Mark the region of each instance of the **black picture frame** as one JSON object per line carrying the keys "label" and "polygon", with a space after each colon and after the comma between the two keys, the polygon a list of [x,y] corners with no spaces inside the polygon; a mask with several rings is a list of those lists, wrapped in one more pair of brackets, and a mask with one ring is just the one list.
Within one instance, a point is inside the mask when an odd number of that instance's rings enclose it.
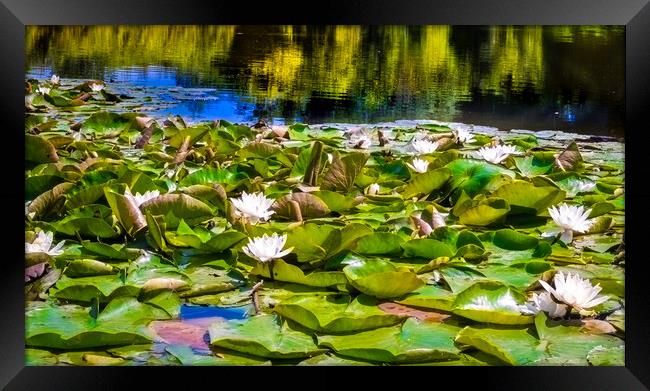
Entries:
{"label": "black picture frame", "polygon": [[[160,368],[130,368],[24,367],[24,307],[22,249],[23,233],[12,224],[24,221],[21,173],[13,164],[23,158],[24,86],[24,37],[26,25],[167,24],[409,24],[501,25],[626,25],[626,32],[626,185],[626,237],[626,336],[625,367],[588,367],[446,368],[436,371],[426,366],[426,373],[409,374],[408,387],[434,387],[444,375],[465,385],[473,381],[483,389],[643,390],[650,388],[650,296],[646,288],[648,258],[644,254],[644,221],[650,221],[650,193],[642,182],[650,176],[650,165],[646,160],[649,128],[645,117],[650,108],[650,0],[401,0],[368,0],[304,2],[295,3],[182,0],[124,0],[112,1],[90,0],[1,0],[0,15],[1,74],[3,79],[0,110],[3,126],[3,175],[11,181],[1,188],[4,251],[0,276],[0,308],[3,312],[0,336],[0,385],[12,390],[35,389],[132,389],[135,377],[147,381],[147,388],[170,385],[170,378],[181,378],[186,389],[193,381],[215,388],[229,378],[247,387],[276,377],[299,376],[294,372],[281,374],[279,368],[258,377],[230,367],[222,371],[212,368],[208,379],[206,373],[181,376],[179,372],[161,372]],[[392,375],[386,373],[380,378],[372,369],[362,372],[343,369],[359,381],[372,377],[380,381]],[[343,377],[320,373],[318,384],[335,386]]]}

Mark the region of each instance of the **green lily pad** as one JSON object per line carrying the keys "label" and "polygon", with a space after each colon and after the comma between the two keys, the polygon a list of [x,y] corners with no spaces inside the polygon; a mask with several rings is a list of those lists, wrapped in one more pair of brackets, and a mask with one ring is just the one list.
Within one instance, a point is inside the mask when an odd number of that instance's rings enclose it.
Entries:
{"label": "green lily pad", "polygon": [[456,337],[456,342],[463,344],[469,345],[497,358],[504,363],[511,365],[529,365],[545,357],[546,356],[544,350],[531,327],[526,328],[510,326],[477,325],[466,327],[460,331]]}
{"label": "green lily pad", "polygon": [[440,188],[448,181],[451,176],[451,172],[449,168],[443,168],[438,169],[414,175],[408,185],[403,189],[402,196],[405,198],[409,198],[419,194],[428,194]]}
{"label": "green lily pad", "polygon": [[623,361],[624,353],[623,347],[624,341],[614,336],[605,334],[596,334],[586,333],[582,331],[579,325],[568,324],[548,319],[544,313],[540,312],[535,319],[535,325],[541,344],[545,346],[545,351],[549,354],[546,358],[539,360],[536,364],[545,365],[589,365],[588,356],[599,351],[605,351],[609,350],[609,361]]}
{"label": "green lily pad", "polygon": [[447,289],[434,285],[425,285],[412,292],[402,299],[397,301],[397,303],[417,307],[437,309],[445,311],[450,311],[455,299],[455,294]]}
{"label": "green lily pad", "polygon": [[510,212],[510,207],[507,201],[503,199],[494,197],[491,197],[481,201],[476,205],[468,208],[461,213],[460,212],[459,219],[460,223],[465,225],[484,226],[489,225],[501,219]]}
{"label": "green lily pad", "polygon": [[[294,283],[316,287],[329,287],[344,286],[348,281],[344,273],[335,271],[325,272],[314,271],[306,274],[299,267],[287,263],[281,259],[277,259],[273,261],[273,276],[275,280]],[[250,274],[257,275],[270,279],[269,269],[268,264],[257,263],[250,272]]]}
{"label": "green lily pad", "polygon": [[79,349],[97,347],[146,343],[151,341],[151,337],[147,332],[145,325],[149,320],[169,318],[164,311],[139,302],[134,298],[124,297],[113,300],[98,316],[95,321],[88,313],[88,309],[75,305],[55,305],[51,303],[35,302],[29,305],[26,311],[26,345],[40,347],[60,349]]}
{"label": "green lily pad", "polygon": [[25,160],[36,163],[58,162],[59,159],[56,148],[48,141],[43,138],[44,137],[27,134],[25,136]]}
{"label": "green lily pad", "polygon": [[368,295],[380,298],[389,298],[402,296],[415,290],[424,284],[422,280],[418,278],[414,272],[407,268],[399,268],[387,261],[379,259],[373,260],[358,260],[344,267],[343,270],[351,285],[360,291]]}
{"label": "green lily pad", "polygon": [[451,170],[451,178],[450,182],[452,189],[458,189],[463,191],[471,197],[476,195],[483,190],[499,182],[499,179],[504,175],[514,178],[516,173],[501,166],[480,160],[468,159],[456,159],[444,166]]}
{"label": "green lily pad", "polygon": [[540,239],[519,232],[511,229],[503,229],[495,232],[493,239],[493,243],[499,247],[509,250],[515,250],[520,251],[530,249],[536,247]]}
{"label": "green lily pad", "polygon": [[194,351],[191,347],[180,345],[169,345],[164,348],[168,353],[172,355],[179,361],[181,365],[188,366],[242,366],[271,365],[270,361],[253,357],[220,352],[218,356],[213,353],[201,352],[201,353]]}
{"label": "green lily pad", "polygon": [[380,310],[375,299],[367,296],[361,295],[353,299],[347,295],[325,295],[323,296],[295,296],[284,300],[274,307],[274,311],[286,318],[290,319],[308,328],[319,332],[331,334],[353,332],[394,325],[403,321],[402,317],[389,314]]}
{"label": "green lily pad", "polygon": [[419,257],[429,259],[434,259],[440,257],[451,257],[453,254],[451,248],[446,244],[440,241],[433,239],[416,239],[403,243],[402,247],[404,250],[404,257]]}
{"label": "green lily pad", "polygon": [[327,350],[318,348],[312,336],[296,329],[275,315],[261,315],[241,320],[233,320],[226,322],[213,324],[209,327],[210,341],[211,346],[224,348],[250,355],[274,359],[304,358],[311,357],[322,353]]}
{"label": "green lily pad", "polygon": [[507,286],[497,282],[491,281],[479,281],[458,294],[451,309],[453,313],[476,321],[497,324],[526,324],[534,322],[534,317],[522,314],[518,308],[525,302],[525,297],[520,293]]}
{"label": "green lily pad", "polygon": [[188,187],[193,185],[206,184],[210,185],[215,183],[227,185],[234,185],[247,177],[244,173],[234,172],[229,170],[210,168],[205,168],[196,171],[182,179],[179,184],[184,187]]}
{"label": "green lily pad", "polygon": [[246,284],[243,277],[234,271],[226,271],[206,266],[199,266],[185,271],[192,282],[190,288],[179,293],[180,296],[184,298],[229,291]]}
{"label": "green lily pad", "polygon": [[84,121],[81,130],[84,133],[93,133],[99,135],[114,135],[116,136],[123,131],[128,130],[132,126],[133,119],[126,115],[110,112],[99,112],[91,115],[88,119]]}
{"label": "green lily pad", "polygon": [[421,322],[413,318],[408,318],[402,325],[380,328],[351,335],[340,336],[326,335],[318,337],[319,346],[331,348],[339,355],[352,358],[376,362],[391,363],[408,363],[453,360],[458,358],[460,351],[454,344],[454,339],[459,329],[455,326],[439,323]]}
{"label": "green lily pad", "polygon": [[307,262],[316,260],[325,259],[332,247],[339,247],[334,235],[339,232],[335,226],[311,223],[307,223],[292,230],[287,233],[287,240],[285,248],[294,247],[292,253],[296,254],[299,262]]}
{"label": "green lily pad", "polygon": [[347,359],[331,354],[326,353],[304,360],[297,364],[299,366],[372,366],[373,364],[367,362]]}
{"label": "green lily pad", "polygon": [[401,237],[393,233],[376,232],[369,235],[364,236],[358,240],[354,250],[358,253],[368,255],[391,254],[401,253],[402,250],[401,245],[403,241]]}
{"label": "green lily pad", "polygon": [[189,224],[201,222],[207,220],[213,216],[212,209],[203,202],[184,194],[165,194],[144,203],[139,207],[144,211],[156,215],[160,215],[164,216],[165,222],[169,228],[175,228],[179,225],[181,218]]}
{"label": "green lily pad", "polygon": [[133,235],[146,226],[146,220],[135,201],[135,199],[127,197],[108,188],[105,188],[104,192],[106,199],[114,214],[120,223],[126,230],[129,235]]}
{"label": "green lily pad", "polygon": [[513,181],[513,182],[505,184],[498,188],[491,196],[505,199],[511,207],[511,213],[516,214],[537,214],[546,210],[549,206],[554,205],[564,200],[566,194],[564,191],[552,186],[534,186],[532,183],[524,181]]}
{"label": "green lily pad", "polygon": [[533,156],[519,157],[514,157],[515,164],[516,166],[522,174],[527,177],[531,177],[548,173],[553,167],[554,158],[552,156],[548,157],[542,154],[534,154]]}

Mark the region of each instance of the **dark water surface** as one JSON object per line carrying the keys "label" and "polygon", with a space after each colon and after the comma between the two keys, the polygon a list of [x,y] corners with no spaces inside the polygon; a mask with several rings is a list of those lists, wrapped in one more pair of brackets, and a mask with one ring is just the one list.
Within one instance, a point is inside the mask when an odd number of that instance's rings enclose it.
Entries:
{"label": "dark water surface", "polygon": [[53,73],[65,78],[95,78],[137,86],[212,88],[209,99],[188,99],[171,111],[193,120],[224,118],[231,121],[255,121],[261,118],[274,123],[299,121],[309,123],[338,122],[369,123],[402,119],[432,119],[494,126],[504,129],[551,129],[624,137],[624,27],[611,26],[197,26],[28,26],[26,32],[26,76],[41,78],[48,77]]}

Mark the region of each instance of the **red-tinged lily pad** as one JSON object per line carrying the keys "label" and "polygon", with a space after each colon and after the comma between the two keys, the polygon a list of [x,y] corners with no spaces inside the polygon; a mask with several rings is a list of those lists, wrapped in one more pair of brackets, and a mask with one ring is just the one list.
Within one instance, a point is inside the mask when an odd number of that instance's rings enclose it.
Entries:
{"label": "red-tinged lily pad", "polygon": [[412,317],[425,322],[442,322],[450,317],[452,315],[431,311],[427,311],[414,308],[391,302],[386,302],[378,305],[381,310],[387,313],[395,315]]}

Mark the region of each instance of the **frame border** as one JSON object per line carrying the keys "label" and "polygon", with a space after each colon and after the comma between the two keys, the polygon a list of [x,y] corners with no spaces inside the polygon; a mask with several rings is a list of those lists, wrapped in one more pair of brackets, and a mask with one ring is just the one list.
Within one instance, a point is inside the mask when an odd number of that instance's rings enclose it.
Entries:
{"label": "frame border", "polygon": [[[24,146],[22,97],[24,86],[24,37],[26,25],[133,24],[442,24],[468,25],[539,24],[546,25],[583,24],[626,25],[626,134],[626,176],[633,179],[626,183],[627,201],[626,226],[634,228],[626,230],[629,239],[626,272],[626,348],[625,367],[518,367],[514,368],[490,367],[489,374],[482,368],[445,368],[456,374],[454,378],[467,379],[467,371],[482,375],[469,377],[485,388],[506,389],[538,389],[641,390],[650,388],[650,374],[647,370],[650,359],[650,295],[644,291],[645,278],[642,242],[646,239],[640,225],[650,220],[650,192],[644,188],[642,179],[650,177],[650,165],[643,161],[650,136],[645,116],[650,104],[650,0],[505,0],[488,2],[479,0],[411,0],[407,3],[388,0],[321,1],[318,5],[304,3],[292,4],[272,2],[204,2],[200,0],[158,0],[154,6],[145,0],[117,0],[113,2],[96,0],[0,0],[0,47],[5,58],[0,64],[0,73],[5,79],[0,114],[7,125],[3,141],[9,146]],[[157,375],[145,377],[149,386],[168,386],[171,374],[159,371],[168,367],[151,367],[134,373],[128,368],[24,367],[24,298],[22,277],[23,235],[9,223],[3,239],[11,250],[5,258],[3,271],[0,275],[0,306],[6,313],[1,323],[0,344],[2,348],[0,384],[8,389],[86,389],[90,386],[109,389],[133,386],[133,378],[151,374],[155,368]],[[7,221],[22,221],[23,188],[20,171],[9,166],[6,173],[15,184],[0,189],[0,200],[10,206],[3,211]],[[250,385],[262,382],[245,377],[231,376],[229,368],[227,377]],[[19,148],[9,148],[16,154],[5,157],[6,161],[23,158]],[[181,376],[184,383],[200,382],[206,378]],[[352,375],[367,386],[367,375],[361,379],[357,368]],[[324,377],[323,384],[334,382]],[[277,376],[279,370],[273,370],[273,377]]]}

